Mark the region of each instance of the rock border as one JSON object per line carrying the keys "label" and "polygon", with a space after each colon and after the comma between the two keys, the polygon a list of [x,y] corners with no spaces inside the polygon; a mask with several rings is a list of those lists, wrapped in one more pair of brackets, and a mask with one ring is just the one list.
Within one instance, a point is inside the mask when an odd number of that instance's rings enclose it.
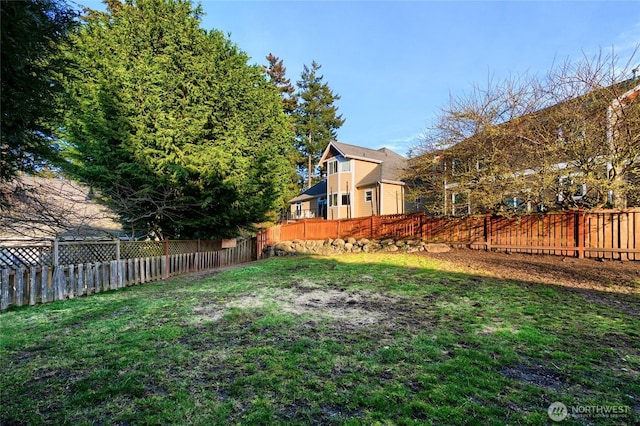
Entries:
{"label": "rock border", "polygon": [[333,254],[371,252],[403,252],[410,253],[424,251],[432,253],[436,253],[447,252],[451,250],[451,246],[443,243],[432,243],[413,238],[403,239],[395,239],[391,238],[378,240],[347,238],[346,240],[341,238],[335,239],[328,238],[323,240],[304,240],[282,241],[265,247],[262,254],[263,258],[301,254],[331,255]]}

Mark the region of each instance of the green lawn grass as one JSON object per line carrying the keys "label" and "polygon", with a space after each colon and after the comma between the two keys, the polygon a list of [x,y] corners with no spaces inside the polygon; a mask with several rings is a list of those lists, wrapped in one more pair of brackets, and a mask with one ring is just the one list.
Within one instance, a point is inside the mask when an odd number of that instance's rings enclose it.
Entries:
{"label": "green lawn grass", "polygon": [[[600,305],[562,287],[497,279],[481,273],[464,273],[447,264],[416,255],[357,254],[338,257],[291,257],[270,259],[204,277],[190,276],[67,301],[12,309],[0,315],[0,424],[199,424],[551,424],[546,408],[557,400],[569,407],[604,406],[626,407],[620,417],[568,417],[562,424],[637,424],[640,420],[640,317],[626,309]],[[626,296],[625,303],[640,302],[640,296]]]}

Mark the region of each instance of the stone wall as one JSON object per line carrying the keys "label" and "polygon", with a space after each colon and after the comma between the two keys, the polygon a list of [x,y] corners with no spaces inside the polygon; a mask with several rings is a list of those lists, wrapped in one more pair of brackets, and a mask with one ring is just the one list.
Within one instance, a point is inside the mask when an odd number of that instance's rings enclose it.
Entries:
{"label": "stone wall", "polygon": [[446,244],[436,243],[430,243],[417,239],[390,239],[376,240],[348,238],[349,239],[302,240],[284,241],[265,247],[262,254],[263,257],[284,256],[298,254],[308,254],[327,255],[345,253],[378,252],[406,252],[410,253],[423,251],[432,252],[445,252],[450,250],[450,246]]}

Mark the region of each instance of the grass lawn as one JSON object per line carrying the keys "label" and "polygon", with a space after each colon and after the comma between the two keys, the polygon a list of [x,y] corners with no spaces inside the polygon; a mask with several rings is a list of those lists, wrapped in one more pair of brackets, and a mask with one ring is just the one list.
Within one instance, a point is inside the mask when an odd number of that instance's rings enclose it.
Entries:
{"label": "grass lawn", "polygon": [[[548,406],[556,400],[565,404],[570,415],[562,424],[640,424],[640,318],[636,312],[596,304],[567,288],[495,278],[483,273],[466,273],[447,263],[416,255],[360,254],[330,257],[292,257],[271,259],[206,276],[190,276],[67,301],[12,309],[0,315],[0,425],[25,424],[196,424],[201,425],[224,424],[550,424]],[[618,417],[584,413],[591,407],[615,407]],[[581,410],[582,418],[572,417],[573,409]]]}

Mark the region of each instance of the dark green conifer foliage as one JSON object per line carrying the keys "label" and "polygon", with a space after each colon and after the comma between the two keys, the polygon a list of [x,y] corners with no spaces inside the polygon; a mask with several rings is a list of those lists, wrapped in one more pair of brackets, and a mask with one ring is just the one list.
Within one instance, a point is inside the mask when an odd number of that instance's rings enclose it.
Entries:
{"label": "dark green conifer foliage", "polygon": [[[10,181],[20,172],[31,172],[56,156],[57,151],[52,141],[53,129],[57,116],[56,99],[60,91],[59,76],[63,63],[57,54],[59,47],[74,24],[74,14],[64,2],[56,0],[35,0],[15,1],[1,0],[0,5],[1,56],[0,61],[1,70],[0,143],[0,183]],[[0,192],[0,203],[3,196]]]}
{"label": "dark green conifer foliage", "polygon": [[124,4],[111,0],[107,13],[90,13],[85,24],[72,39],[74,47],[66,53],[75,60],[68,83],[68,113],[64,128],[67,142],[68,170],[98,190],[132,231],[182,238],[211,238],[237,235],[238,230],[264,220],[267,215],[281,205],[289,171],[292,134],[276,88],[266,80],[262,67],[247,65],[248,57],[220,32],[203,30],[200,26],[201,9],[184,0],[138,0]]}
{"label": "dark green conifer foliage", "polygon": [[305,65],[301,74],[301,80],[297,82],[298,90],[298,107],[295,114],[297,147],[304,156],[306,164],[299,164],[300,169],[306,169],[308,186],[311,186],[316,166],[323,151],[331,140],[335,140],[337,136],[337,131],[345,121],[341,114],[337,114],[338,107],[334,103],[341,98],[331,90],[327,83],[323,81],[323,76],[318,74],[321,66],[313,60],[310,68]]}

